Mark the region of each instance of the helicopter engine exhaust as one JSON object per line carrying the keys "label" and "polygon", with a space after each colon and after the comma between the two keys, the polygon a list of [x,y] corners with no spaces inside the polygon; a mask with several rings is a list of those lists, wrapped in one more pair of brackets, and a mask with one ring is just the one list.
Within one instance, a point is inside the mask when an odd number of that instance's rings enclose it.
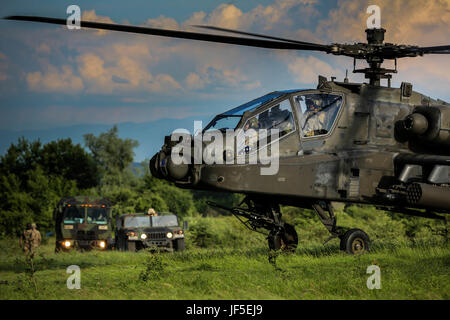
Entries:
{"label": "helicopter engine exhaust", "polygon": [[436,186],[424,183],[413,183],[408,186],[407,191],[407,200],[409,204],[413,205],[417,205],[427,207],[431,207],[439,209],[445,209],[450,210],[450,188],[446,187]]}

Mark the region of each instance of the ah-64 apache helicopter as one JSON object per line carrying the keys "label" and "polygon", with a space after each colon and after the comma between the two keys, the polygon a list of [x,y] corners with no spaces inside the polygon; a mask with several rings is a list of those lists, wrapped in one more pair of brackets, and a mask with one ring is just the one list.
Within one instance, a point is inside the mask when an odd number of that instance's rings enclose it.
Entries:
{"label": "ah-64 apache helicopter", "polygon": [[[240,37],[81,21],[81,27],[110,30],[272,49],[317,51],[335,55],[344,55],[354,59],[354,73],[363,73],[370,83],[350,83],[347,78],[342,83],[319,76],[318,89],[281,91],[273,92],[216,116],[203,130],[221,130],[225,136],[225,128],[242,129],[251,124],[255,129],[284,128],[279,134],[279,172],[274,175],[260,175],[261,164],[185,164],[172,161],[172,149],[181,141],[173,141],[168,135],[161,150],[150,161],[150,170],[155,177],[171,181],[180,187],[241,193],[247,196],[238,207],[228,209],[250,229],[256,231],[267,230],[269,247],[273,249],[295,250],[298,242],[295,228],[281,220],[280,204],[315,209],[319,218],[331,235],[329,239],[339,237],[342,250],[355,254],[369,250],[369,237],[363,230],[338,227],[331,202],[370,204],[382,209],[409,215],[446,220],[441,214],[450,213],[450,104],[413,91],[411,83],[403,82],[399,88],[391,88],[390,81],[393,73],[397,73],[397,59],[432,54],[450,54],[450,45],[443,46],[423,47],[384,43],[384,28],[366,29],[367,43],[324,45],[214,27],[202,26],[209,29],[238,34],[251,37]],[[12,16],[5,19],[50,23],[65,25],[67,20],[41,17]],[[274,141],[261,145],[257,142],[244,148],[246,154],[271,145]],[[382,68],[383,60],[395,60],[395,69]],[[368,68],[356,69],[356,60],[366,60]],[[388,80],[388,86],[381,86],[381,79]],[[232,157],[239,156],[237,151]],[[224,150],[225,159],[228,153]]]}

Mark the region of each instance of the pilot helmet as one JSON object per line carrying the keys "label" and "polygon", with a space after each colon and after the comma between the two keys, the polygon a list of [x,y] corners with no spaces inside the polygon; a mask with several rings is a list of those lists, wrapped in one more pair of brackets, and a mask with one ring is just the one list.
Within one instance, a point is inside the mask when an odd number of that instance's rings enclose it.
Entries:
{"label": "pilot helmet", "polygon": [[257,121],[256,117],[254,117],[250,119],[249,122],[250,128],[256,129],[257,127],[258,129],[258,119]]}

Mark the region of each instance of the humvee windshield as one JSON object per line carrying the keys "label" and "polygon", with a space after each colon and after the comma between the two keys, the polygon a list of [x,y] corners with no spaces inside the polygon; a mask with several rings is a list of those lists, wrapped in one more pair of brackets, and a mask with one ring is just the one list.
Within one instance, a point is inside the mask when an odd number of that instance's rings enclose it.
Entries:
{"label": "humvee windshield", "polygon": [[152,225],[153,227],[166,226],[178,226],[178,220],[176,216],[174,215],[169,215],[165,216],[153,216],[152,219]]}
{"label": "humvee windshield", "polygon": [[124,228],[133,228],[146,227],[150,227],[150,216],[128,216],[130,217],[126,217],[124,223]]}
{"label": "humvee windshield", "polygon": [[87,223],[103,224],[107,224],[107,213],[105,208],[94,207],[91,207],[87,208]]}
{"label": "humvee windshield", "polygon": [[83,223],[84,221],[84,209],[75,207],[76,206],[72,206],[70,207],[66,207],[64,213],[64,220],[63,218],[64,223]]}

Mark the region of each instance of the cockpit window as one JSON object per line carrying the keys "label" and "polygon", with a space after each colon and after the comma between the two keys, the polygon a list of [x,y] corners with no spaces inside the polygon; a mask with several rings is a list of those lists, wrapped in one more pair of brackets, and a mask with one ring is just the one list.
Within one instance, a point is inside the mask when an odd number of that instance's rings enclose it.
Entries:
{"label": "cockpit window", "polygon": [[[295,126],[290,101],[287,99],[280,103],[254,116],[246,121],[243,128],[243,133],[245,136],[240,145],[238,145],[238,155],[250,152],[257,149],[258,145],[258,140],[263,138],[262,134],[263,132],[269,136],[271,133],[270,129],[279,129],[279,138],[280,138],[295,130]],[[260,140],[259,147],[263,146]],[[261,130],[261,129],[268,130],[265,132]],[[249,130],[253,128],[253,132]]]}
{"label": "cockpit window", "polygon": [[229,129],[234,130],[240,121],[241,120],[241,116],[218,116],[206,127],[204,131],[205,131],[217,130],[224,131]]}
{"label": "cockpit window", "polygon": [[342,104],[342,97],[338,95],[328,94],[306,94],[294,97],[294,102],[301,111],[300,118],[300,126],[302,130],[302,136],[307,137],[323,135],[327,134],[331,130]]}

